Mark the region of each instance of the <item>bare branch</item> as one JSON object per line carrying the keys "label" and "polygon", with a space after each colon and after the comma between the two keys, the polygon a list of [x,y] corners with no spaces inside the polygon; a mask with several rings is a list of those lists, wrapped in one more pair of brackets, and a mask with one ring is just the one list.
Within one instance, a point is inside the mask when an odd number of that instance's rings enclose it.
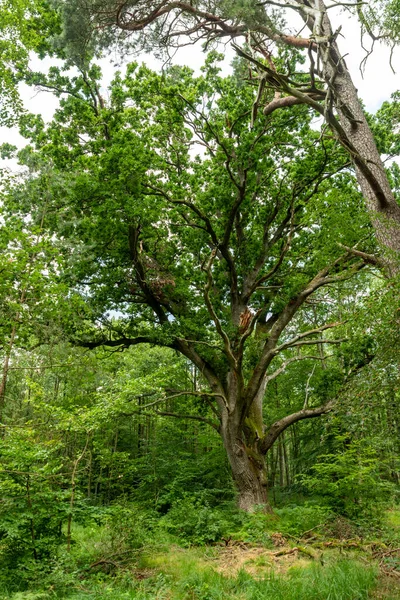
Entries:
{"label": "bare branch", "polygon": [[334,340],[330,339],[324,339],[320,338],[322,339],[309,340],[305,340],[301,341],[291,344],[290,348],[303,346],[305,345],[326,344],[339,344],[344,342],[347,341],[347,338],[337,339]]}
{"label": "bare branch", "polygon": [[275,98],[270,103],[265,106],[263,113],[266,116],[272,114],[275,110],[300,104],[304,104],[302,100],[293,96],[287,96],[283,97]]}
{"label": "bare branch", "polygon": [[339,242],[339,246],[355,256],[362,258],[365,263],[384,268],[387,266],[383,260],[375,255],[369,254],[356,249],[357,248],[351,248],[340,243]]}
{"label": "bare branch", "polygon": [[220,425],[204,417],[194,415],[178,414],[170,412],[160,411],[154,411],[157,415],[161,416],[165,416],[172,417],[180,419],[186,419],[199,421],[207,424],[217,431],[219,434],[221,429]]}
{"label": "bare branch", "polygon": [[[295,345],[298,345],[297,342],[302,339],[311,335],[319,334],[328,329],[331,329],[339,326],[343,324],[342,322],[332,323],[326,324],[318,328],[313,329],[299,334],[287,342],[286,342],[275,348],[275,352],[277,353]],[[313,339],[313,343],[317,343],[314,341]]]}
{"label": "bare branch", "polygon": [[207,264],[203,269],[207,276],[207,282],[204,289],[204,296],[207,308],[215,324],[216,328],[224,343],[225,353],[231,366],[237,371],[237,361],[233,354],[229,338],[225,331],[223,330],[222,325],[215,311],[211,301],[209,293],[213,282],[211,270],[216,254],[217,250],[214,249]]}
{"label": "bare branch", "polygon": [[295,362],[306,360],[323,360],[328,357],[324,357],[312,355],[305,355],[301,356],[292,357],[287,360],[277,369],[271,374],[266,376],[265,380],[267,385],[268,383],[276,378],[286,370],[287,366]]}

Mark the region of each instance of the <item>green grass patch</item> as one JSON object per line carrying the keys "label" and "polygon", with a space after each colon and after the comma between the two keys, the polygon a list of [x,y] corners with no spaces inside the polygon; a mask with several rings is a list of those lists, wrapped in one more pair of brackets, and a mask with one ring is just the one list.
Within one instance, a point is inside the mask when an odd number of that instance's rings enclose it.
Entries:
{"label": "green grass patch", "polygon": [[332,559],[331,563],[324,565],[314,562],[307,565],[293,566],[283,573],[266,568],[262,577],[256,579],[242,569],[233,577],[217,571],[211,564],[217,557],[215,548],[197,548],[185,549],[172,546],[168,551],[150,555],[146,553],[136,564],[128,565],[126,569],[111,576],[100,575],[84,578],[77,571],[75,579],[70,579],[69,588],[59,588],[54,584],[48,586],[46,591],[28,591],[11,593],[4,588],[0,592],[0,598],[6,600],[48,600],[56,598],[63,598],[70,600],[80,600],[91,598],[98,600],[270,600],[365,600],[373,597],[373,591],[377,584],[377,569],[353,559],[339,560]]}
{"label": "green grass patch", "polygon": [[[290,506],[279,509],[274,516],[258,513],[242,516],[237,521],[231,542],[227,545],[211,545],[187,546],[187,538],[175,537],[156,523],[151,513],[138,514],[136,508],[124,513],[118,510],[100,524],[73,525],[73,543],[70,554],[62,547],[57,555],[45,562],[23,562],[8,576],[0,574],[0,600],[81,600],[90,598],[101,600],[362,600],[393,600],[399,597],[399,592],[393,592],[379,573],[380,556],[372,561],[370,538],[354,538],[355,547],[347,547],[345,537],[332,537],[335,516],[323,507],[307,505],[300,507]],[[400,509],[391,509],[385,516],[385,528],[391,532],[390,547],[398,547],[391,542],[400,533]],[[278,558],[274,555],[282,546],[276,547],[274,534],[279,534],[284,541],[284,549],[290,551],[293,546],[310,548],[310,556],[301,550]],[[295,537],[312,528],[312,542],[297,542]],[[383,567],[392,568],[397,555],[388,554]],[[385,551],[388,542],[382,538],[379,547]],[[332,547],[323,546],[327,538]]]}
{"label": "green grass patch", "polygon": [[393,509],[387,511],[385,520],[388,525],[394,528],[399,532],[400,532],[400,507],[398,508],[391,508]]}

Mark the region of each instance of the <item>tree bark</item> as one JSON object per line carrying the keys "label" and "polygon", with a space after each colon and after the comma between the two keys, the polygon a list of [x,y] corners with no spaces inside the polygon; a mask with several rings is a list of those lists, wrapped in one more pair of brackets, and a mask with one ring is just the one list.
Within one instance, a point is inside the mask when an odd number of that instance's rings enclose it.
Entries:
{"label": "tree bark", "polygon": [[[400,247],[400,208],[392,192],[388,178],[371,130],[366,120],[358,94],[344,60],[341,55],[336,41],[320,43],[319,49],[322,59],[322,73],[332,96],[332,102],[337,111],[340,125],[343,129],[343,133],[336,129],[337,136],[350,155],[354,163],[357,178],[374,226],[377,239],[383,248],[388,249],[387,264],[392,275],[399,271]],[[331,25],[324,3],[320,0],[320,8],[323,12],[322,27],[322,36],[332,41],[334,37]]]}
{"label": "tree bark", "polygon": [[247,512],[252,512],[261,504],[268,513],[272,511],[268,500],[266,468],[264,455],[260,453],[257,446],[258,442],[258,436],[246,419],[248,425],[242,426],[240,411],[236,409],[232,412],[224,411],[221,423],[221,435],[230,465],[234,482],[238,493],[238,507]]}
{"label": "tree bark", "polygon": [[242,438],[239,431],[235,431],[234,427],[228,426],[225,432],[223,430],[223,439],[224,445],[232,471],[232,475],[238,494],[238,507],[247,512],[253,512],[257,506],[263,505],[267,511],[272,511],[268,501],[267,488],[267,483],[264,456],[252,452],[246,445]]}

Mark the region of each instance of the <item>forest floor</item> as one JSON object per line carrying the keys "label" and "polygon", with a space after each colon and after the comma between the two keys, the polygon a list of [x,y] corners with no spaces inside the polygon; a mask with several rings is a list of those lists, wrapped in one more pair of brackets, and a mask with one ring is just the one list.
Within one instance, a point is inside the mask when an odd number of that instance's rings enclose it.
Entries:
{"label": "forest floor", "polygon": [[260,598],[287,600],[313,599],[324,600],[357,600],[362,598],[400,600],[400,548],[389,548],[383,543],[376,542],[364,543],[357,539],[321,541],[297,544],[276,532],[274,539],[275,548],[271,549],[231,539],[223,546],[190,549],[172,546],[166,551],[142,558],[144,569],[136,571],[136,577],[151,578],[160,573],[167,575],[179,586],[186,581],[187,595],[171,590],[169,594],[158,598],[209,600]]}
{"label": "forest floor", "polygon": [[[89,527],[75,526],[75,542],[70,553],[62,555],[48,568],[39,573],[32,572],[32,582],[16,591],[16,579],[12,586],[3,585],[0,591],[0,600],[47,600],[58,598],[81,600],[92,598],[98,600],[353,600],[400,600],[400,510],[392,510],[386,514],[384,528],[368,535],[354,535],[356,530],[348,521],[340,518],[296,535],[288,533],[284,518],[270,522],[268,531],[263,530],[263,543],[249,540],[243,529],[209,545],[193,545],[171,536],[158,534],[136,548],[127,546],[125,540],[110,539],[108,529],[97,525]],[[254,529],[259,528],[260,517],[254,517]]]}

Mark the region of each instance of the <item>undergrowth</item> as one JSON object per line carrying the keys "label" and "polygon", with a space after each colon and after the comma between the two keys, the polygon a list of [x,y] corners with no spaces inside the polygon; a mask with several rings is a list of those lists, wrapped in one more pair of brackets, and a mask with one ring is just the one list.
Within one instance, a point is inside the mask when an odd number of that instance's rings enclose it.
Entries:
{"label": "undergrowth", "polygon": [[369,593],[376,585],[376,568],[364,565],[356,561],[342,560],[325,567],[319,564],[313,564],[308,567],[294,568],[284,576],[271,572],[258,581],[242,570],[236,577],[228,577],[209,568],[205,568],[192,559],[186,565],[182,573],[168,569],[143,580],[137,580],[131,575],[125,574],[112,578],[94,578],[90,581],[80,580],[71,583],[69,590],[59,591],[54,586],[45,591],[36,592],[30,591],[12,593],[4,589],[1,598],[16,600],[49,600],[56,597],[77,600],[90,597],[111,600],[123,599],[142,600],[228,600],[299,600],[361,600],[369,598]]}
{"label": "undergrowth", "polygon": [[[57,598],[76,600],[87,598],[111,600],[123,599],[142,600],[329,600],[397,599],[400,594],[394,575],[400,572],[399,554],[390,550],[400,545],[400,511],[394,509],[388,512],[379,526],[360,524],[336,515],[329,509],[314,503],[281,507],[272,515],[260,511],[249,515],[238,511],[230,504],[218,508],[192,500],[182,501],[164,517],[133,504],[117,505],[108,509],[95,521],[74,526],[72,550],[68,553],[63,546],[46,561],[26,560],[13,568],[10,562],[3,561],[0,573],[0,600],[47,600]],[[382,577],[390,580],[381,594]],[[223,557],[230,557],[229,569],[224,562]]]}

